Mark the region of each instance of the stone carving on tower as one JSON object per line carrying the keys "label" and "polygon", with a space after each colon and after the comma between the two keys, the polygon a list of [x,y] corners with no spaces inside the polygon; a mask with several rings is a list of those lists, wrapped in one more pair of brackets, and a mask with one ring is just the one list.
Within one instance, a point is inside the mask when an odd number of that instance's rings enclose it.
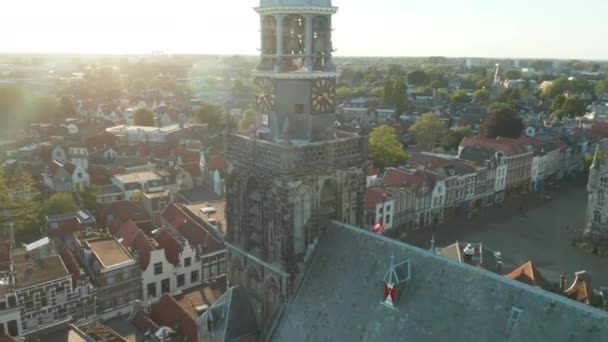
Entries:
{"label": "stone carving on tower", "polygon": [[227,242],[229,265],[228,274],[230,285],[241,285],[248,289],[261,329],[266,331],[281,308],[289,301],[314,253],[318,240],[333,219],[361,226],[363,218],[363,198],[365,191],[365,167],[367,160],[367,137],[336,131],[335,127],[336,95],[336,80],[339,75],[332,63],[331,16],[338,11],[329,0],[262,0],[255,10],[261,16],[261,60],[253,74],[256,87],[258,116],[255,131],[226,133],[226,155],[227,163],[226,192]]}

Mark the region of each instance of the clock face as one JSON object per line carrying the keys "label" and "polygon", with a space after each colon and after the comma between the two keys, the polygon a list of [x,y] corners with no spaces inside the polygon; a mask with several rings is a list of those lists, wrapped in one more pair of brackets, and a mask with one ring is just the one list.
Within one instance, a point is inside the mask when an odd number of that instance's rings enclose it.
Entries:
{"label": "clock face", "polygon": [[257,88],[257,98],[256,102],[259,110],[263,112],[270,112],[274,110],[275,104],[275,86],[273,81],[267,78],[259,78],[255,81]]}
{"label": "clock face", "polygon": [[313,89],[313,106],[314,110],[318,113],[330,113],[335,111],[336,91],[336,83],[335,79],[319,79],[314,82]]}

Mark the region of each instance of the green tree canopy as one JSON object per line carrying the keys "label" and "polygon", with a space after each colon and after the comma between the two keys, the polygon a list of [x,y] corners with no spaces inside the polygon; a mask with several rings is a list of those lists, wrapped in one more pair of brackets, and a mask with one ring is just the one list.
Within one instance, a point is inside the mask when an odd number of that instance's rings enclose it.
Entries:
{"label": "green tree canopy", "polygon": [[522,75],[521,71],[514,69],[509,69],[511,70],[506,70],[503,75],[508,80],[510,80],[521,79]]}
{"label": "green tree canopy", "polygon": [[553,99],[550,111],[552,113],[556,112],[562,109],[566,100],[566,96],[562,94],[560,94]]}
{"label": "green tree canopy", "polygon": [[354,91],[353,89],[348,87],[343,86],[338,88],[337,87],[336,93],[337,97],[341,99],[348,99],[354,97]]}
{"label": "green tree canopy", "polygon": [[399,141],[394,128],[384,125],[372,129],[369,140],[370,151],[376,167],[384,168],[386,167],[403,165],[407,162],[408,156],[403,146]]}
{"label": "green tree canopy", "polygon": [[[37,222],[37,212],[39,208],[39,193],[34,179],[28,172],[21,168],[13,169],[6,173],[0,168],[0,198],[0,207],[10,209],[9,221],[13,221],[16,232],[16,240],[20,242],[28,242],[33,240],[39,236],[39,225]],[[0,217],[0,224],[2,220]]]}
{"label": "green tree canopy", "polygon": [[504,107],[496,110],[482,123],[480,133],[481,136],[488,138],[504,137],[509,138],[516,138],[520,137],[524,127],[522,120],[515,111],[509,108]]}
{"label": "green tree canopy", "polygon": [[464,104],[469,103],[471,99],[465,90],[457,90],[451,97],[451,101],[455,103]]}
{"label": "green tree canopy", "polygon": [[134,122],[136,126],[148,126],[152,127],[156,126],[155,121],[155,113],[150,110],[146,108],[140,108],[135,111],[134,116]]}
{"label": "green tree canopy", "polygon": [[381,87],[376,87],[372,89],[371,94],[376,97],[382,97],[383,92],[383,88]]}
{"label": "green tree canopy", "polygon": [[586,106],[583,100],[576,96],[567,96],[561,109],[570,117],[583,116],[586,112]]}
{"label": "green tree canopy", "polygon": [[73,212],[78,211],[79,207],[74,200],[71,194],[63,193],[56,193],[42,203],[39,213],[40,222],[44,222],[44,217],[51,215]]}
{"label": "green tree canopy", "polygon": [[238,126],[241,130],[250,128],[252,125],[256,124],[257,116],[257,115],[256,111],[251,108],[249,108],[243,113],[243,117],[242,118],[239,122]]}
{"label": "green tree canopy", "polygon": [[407,74],[407,84],[419,87],[429,85],[430,81],[429,77],[425,71],[421,70],[415,70]]}
{"label": "green tree canopy", "polygon": [[203,124],[207,124],[211,132],[217,131],[222,129],[223,121],[223,114],[222,109],[218,106],[206,103],[203,103],[200,108],[196,114],[196,118],[197,122]]}
{"label": "green tree canopy", "polygon": [[397,116],[404,112],[407,108],[407,97],[406,99],[407,90],[405,82],[401,80],[396,80],[393,89],[393,97],[392,95],[393,104],[397,110]]}
{"label": "green tree canopy", "polygon": [[448,149],[457,149],[462,141],[466,137],[472,137],[474,133],[470,126],[466,126],[464,127],[460,127],[449,131],[449,133],[445,136],[444,141],[444,146]]}
{"label": "green tree canopy", "polygon": [[13,123],[13,119],[23,112],[25,105],[25,96],[22,88],[18,86],[12,85],[6,85],[0,84],[0,126],[5,127],[9,124]]}
{"label": "green tree canopy", "polygon": [[69,117],[67,118],[72,118],[77,116],[77,113],[75,105],[71,98],[70,98],[66,96],[62,96],[60,99],[58,109],[58,116],[64,118]]}
{"label": "green tree canopy", "polygon": [[95,185],[85,185],[84,189],[80,194],[82,201],[82,208],[91,211],[96,214],[100,207],[100,205],[97,200],[97,195],[99,192],[99,187]]}
{"label": "green tree canopy", "polygon": [[29,117],[34,120],[38,121],[39,120],[44,122],[49,121],[54,121],[58,118],[59,102],[57,98],[53,96],[39,96],[41,97],[34,98],[30,104],[30,110]]}
{"label": "green tree canopy", "polygon": [[438,116],[433,113],[429,112],[420,117],[410,129],[410,131],[415,138],[418,145],[425,148],[431,149],[436,147],[442,143],[444,138],[448,131],[447,126]]}
{"label": "green tree canopy", "polygon": [[486,89],[480,89],[476,91],[475,92],[473,95],[474,100],[479,102],[483,102],[489,100],[490,96],[490,94],[488,90]]}
{"label": "green tree canopy", "polygon": [[381,99],[381,105],[385,107],[393,106],[394,104],[394,82],[391,80],[387,80],[384,84]]}
{"label": "green tree canopy", "polygon": [[599,81],[595,88],[596,95],[598,95],[598,96],[605,93],[608,93],[608,79],[604,79],[600,81]]}

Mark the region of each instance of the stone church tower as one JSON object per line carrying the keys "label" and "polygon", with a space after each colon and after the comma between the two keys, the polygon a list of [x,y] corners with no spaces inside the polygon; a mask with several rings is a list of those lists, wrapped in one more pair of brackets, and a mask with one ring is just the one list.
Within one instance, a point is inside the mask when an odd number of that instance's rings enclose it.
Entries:
{"label": "stone church tower", "polygon": [[595,153],[593,161],[589,171],[589,178],[587,188],[589,195],[586,217],[586,222],[585,233],[588,235],[595,235],[608,232],[608,147],[607,143],[601,143],[598,147]]}
{"label": "stone church tower", "polygon": [[336,89],[337,70],[332,61],[332,15],[338,11],[329,0],[261,0],[260,6],[254,9],[260,15],[261,33],[261,60],[253,74],[257,90],[258,117],[256,125],[245,131],[229,133],[226,138],[227,175],[226,179],[227,217],[228,278],[231,285],[242,285],[248,289],[260,326],[264,332],[268,330],[277,314],[294,293],[314,253],[316,245],[324,230],[334,219],[361,226],[363,217],[363,198],[365,190],[365,164],[367,160],[367,137],[335,131]]}

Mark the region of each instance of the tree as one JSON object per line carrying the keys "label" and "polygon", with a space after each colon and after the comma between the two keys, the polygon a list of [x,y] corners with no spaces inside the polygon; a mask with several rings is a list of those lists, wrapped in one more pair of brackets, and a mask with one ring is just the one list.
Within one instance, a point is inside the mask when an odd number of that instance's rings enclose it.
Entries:
{"label": "tree", "polygon": [[400,114],[407,110],[406,87],[405,83],[401,80],[396,80],[393,86],[393,93],[392,97],[393,103],[392,105],[397,109],[397,115],[402,115]]}
{"label": "tree", "polygon": [[23,110],[25,103],[24,93],[22,88],[12,85],[0,85],[0,124],[2,127],[6,127],[6,125],[13,123],[13,119]]}
{"label": "tree", "polygon": [[566,96],[562,94],[560,94],[553,99],[550,111],[552,113],[556,112],[562,109],[566,101]]}
{"label": "tree", "polygon": [[384,125],[373,129],[370,134],[369,141],[370,151],[376,167],[385,168],[385,167],[402,165],[407,162],[408,156],[403,146],[399,141],[394,128]]}
{"label": "tree", "polygon": [[150,110],[146,108],[140,108],[135,111],[134,116],[134,124],[137,126],[147,126],[152,127],[156,126],[155,121],[155,113]]}
{"label": "tree", "polygon": [[600,81],[599,81],[595,88],[595,92],[597,96],[602,95],[600,94],[608,93],[608,79],[604,79]]}
{"label": "tree", "polygon": [[0,190],[5,194],[0,196],[0,202],[4,201],[4,203],[0,203],[0,207],[8,209],[10,213],[10,219],[14,224],[16,232],[16,238],[19,242],[30,241],[39,236],[39,226],[37,214],[40,206],[39,201],[39,193],[37,189],[36,183],[32,176],[24,169],[18,168],[0,176],[0,181],[5,185],[0,185]]}
{"label": "tree", "polygon": [[418,145],[424,148],[431,149],[442,143],[443,140],[448,131],[447,126],[438,116],[433,113],[429,112],[420,117],[410,129],[410,131],[415,138]]}
{"label": "tree", "polygon": [[371,94],[375,97],[382,97],[383,92],[383,88],[381,87],[376,87],[372,89]]}
{"label": "tree", "polygon": [[522,120],[515,111],[509,108],[500,108],[496,110],[481,124],[480,135],[487,138],[505,137],[508,138],[516,138],[520,137],[524,127]]}
{"label": "tree", "polygon": [[419,87],[428,85],[430,81],[429,77],[425,71],[421,70],[416,70],[409,73],[408,73],[407,77],[407,81],[409,85],[411,85]]}
{"label": "tree", "polygon": [[561,109],[570,117],[583,116],[586,112],[586,106],[583,100],[576,96],[568,96],[565,101]]}
{"label": "tree", "polygon": [[570,83],[567,77],[560,77],[562,78],[555,79],[550,86],[546,88],[542,95],[545,98],[552,99],[559,95],[563,94],[565,92],[570,89]]}
{"label": "tree", "polygon": [[503,75],[508,80],[510,80],[521,79],[522,75],[521,71],[513,69],[509,69],[511,70],[506,70]]}
{"label": "tree", "polygon": [[256,111],[250,108],[243,113],[243,117],[242,118],[239,122],[238,126],[241,130],[250,128],[250,127],[256,123],[257,119],[257,115]]}
{"label": "tree", "polygon": [[99,192],[99,187],[95,185],[85,185],[84,189],[80,194],[82,201],[82,208],[89,210],[95,214],[98,210],[100,206],[97,200],[97,195]]}
{"label": "tree", "polygon": [[444,146],[448,149],[457,149],[460,144],[465,137],[470,137],[474,134],[472,129],[469,125],[464,127],[460,127],[449,131],[449,132],[445,137],[444,142]]}
{"label": "tree", "polygon": [[76,117],[77,115],[76,109],[72,99],[66,96],[62,96],[60,99],[57,113],[59,117],[64,118],[68,117],[66,118]]}
{"label": "tree", "polygon": [[381,105],[385,107],[393,106],[394,104],[394,98],[393,100],[394,92],[394,82],[390,80],[386,80],[384,84],[382,94],[381,101]]}
{"label": "tree", "polygon": [[341,87],[337,88],[336,93],[337,97],[341,99],[346,99],[354,97],[354,93],[353,89],[346,87],[342,86],[344,87]]}
{"label": "tree", "polygon": [[455,103],[464,104],[469,103],[471,99],[470,98],[466,91],[462,90],[457,90],[451,97],[451,101]]}
{"label": "tree", "polygon": [[476,91],[475,92],[473,95],[474,100],[478,102],[484,102],[490,99],[490,94],[488,90],[486,89],[480,89]]}
{"label": "tree", "polygon": [[40,222],[44,222],[44,217],[51,215],[74,212],[79,210],[79,207],[74,200],[71,194],[63,193],[56,193],[42,203],[42,205],[39,211],[39,216]]}
{"label": "tree", "polygon": [[200,108],[196,114],[196,121],[199,123],[208,125],[211,132],[216,132],[222,128],[223,122],[223,116],[222,109],[218,106],[206,103],[203,103]]}
{"label": "tree", "polygon": [[50,96],[41,96],[34,99],[33,100],[30,105],[29,117],[34,120],[39,120],[44,122],[49,121],[53,121],[57,119],[57,115],[59,107],[59,103],[56,97]]}

